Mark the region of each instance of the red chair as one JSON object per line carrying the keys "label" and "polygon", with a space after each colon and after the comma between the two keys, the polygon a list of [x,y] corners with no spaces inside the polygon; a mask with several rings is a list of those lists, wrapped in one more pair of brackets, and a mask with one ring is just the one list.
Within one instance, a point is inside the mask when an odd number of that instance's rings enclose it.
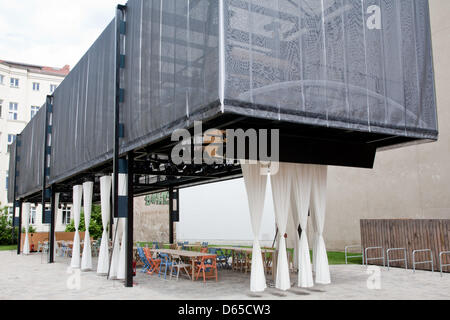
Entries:
{"label": "red chair", "polygon": [[158,273],[159,272],[159,268],[161,263],[161,259],[153,259],[153,257],[149,248],[143,248],[144,252],[145,255],[147,259],[151,266],[151,267],[147,273],[151,275],[155,273],[155,272]]}
{"label": "red chair", "polygon": [[215,278],[217,283],[218,279],[217,265],[216,262],[217,256],[215,255],[212,255],[208,256],[203,256],[199,265],[197,266],[198,270],[196,280],[198,280],[201,271],[203,274],[203,279],[206,284],[206,278]]}

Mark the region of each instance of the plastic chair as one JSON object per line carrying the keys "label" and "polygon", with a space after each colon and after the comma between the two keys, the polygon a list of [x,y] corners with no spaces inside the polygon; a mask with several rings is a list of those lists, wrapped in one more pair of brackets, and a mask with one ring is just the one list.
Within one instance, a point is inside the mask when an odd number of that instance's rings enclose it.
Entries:
{"label": "plastic chair", "polygon": [[216,259],[218,258],[214,255],[210,255],[212,256],[205,256],[201,258],[201,262],[199,266],[198,265],[198,270],[196,279],[197,281],[199,277],[201,272],[203,273],[203,277],[204,283],[206,283],[206,279],[213,278],[215,278],[217,283],[218,279],[218,275]]}
{"label": "plastic chair", "polygon": [[217,256],[217,259],[218,267],[222,269],[230,269],[231,267],[229,263],[229,256],[225,255],[225,254],[222,249],[216,249],[214,254],[218,255]]}
{"label": "plastic chair", "polygon": [[149,272],[150,268],[151,270],[151,265],[146,256],[144,252],[143,248],[139,247],[136,249],[138,250],[138,254],[140,259],[143,263],[144,265],[142,269],[141,270],[142,274],[144,272]]}
{"label": "plastic chair", "polygon": [[159,277],[161,277],[161,274],[164,266],[164,279],[167,280],[167,272],[169,268],[172,268],[173,264],[168,254],[161,253],[160,255],[161,261],[159,269]]}
{"label": "plastic chair", "polygon": [[161,261],[160,259],[154,259],[152,256],[151,250],[148,248],[143,248],[144,253],[148,261],[151,266],[147,273],[150,274],[154,274],[155,272],[159,272]]}
{"label": "plastic chair", "polygon": [[156,249],[160,249],[159,244],[158,242],[153,242],[153,247]]}
{"label": "plastic chair", "polygon": [[174,276],[173,269],[176,268],[177,270],[176,275],[177,281],[179,280],[180,270],[181,269],[183,269],[188,276],[189,279],[191,279],[191,277],[189,271],[186,269],[190,267],[190,265],[183,262],[179,256],[175,256],[173,257],[172,266],[170,272],[170,279],[172,279],[173,274]]}

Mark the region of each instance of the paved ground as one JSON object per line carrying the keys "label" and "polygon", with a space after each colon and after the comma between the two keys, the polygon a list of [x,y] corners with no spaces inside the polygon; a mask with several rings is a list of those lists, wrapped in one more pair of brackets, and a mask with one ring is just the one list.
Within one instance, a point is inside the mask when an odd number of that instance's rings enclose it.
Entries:
{"label": "paved ground", "polygon": [[[261,294],[252,294],[249,290],[249,275],[242,274],[229,271],[219,271],[219,282],[208,281],[206,285],[201,282],[192,282],[186,279],[174,280],[163,280],[155,276],[149,276],[139,272],[134,281],[138,284],[133,288],[124,288],[123,283],[119,281],[109,281],[93,272],[80,273],[80,289],[75,289],[76,283],[74,273],[68,273],[69,260],[58,257],[56,263],[51,265],[46,264],[46,257],[39,254],[27,256],[18,256],[12,251],[0,252],[0,299],[62,299],[66,300],[103,299],[171,300],[176,299],[208,300],[277,299],[346,299],[350,300],[373,299],[450,299],[450,274],[445,274],[442,279],[438,273],[418,271],[414,274],[411,270],[395,269],[388,270],[381,268],[380,281],[381,289],[370,290],[367,284],[370,276],[367,272],[367,268],[359,265],[349,265],[331,266],[332,285],[318,285],[310,289],[300,289],[295,286],[290,290],[284,293],[271,287]],[[369,281],[370,286],[377,285],[376,276],[374,281]],[[293,274],[292,283],[296,282],[296,278]]]}

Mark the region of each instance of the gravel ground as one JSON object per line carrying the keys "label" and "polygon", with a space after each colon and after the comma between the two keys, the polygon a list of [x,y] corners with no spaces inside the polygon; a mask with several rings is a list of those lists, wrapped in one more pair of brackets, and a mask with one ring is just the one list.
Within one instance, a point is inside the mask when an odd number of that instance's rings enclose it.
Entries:
{"label": "gravel ground", "polygon": [[[135,288],[125,288],[122,281],[111,281],[93,272],[84,272],[80,273],[69,268],[70,259],[57,257],[55,264],[46,264],[46,255],[36,254],[25,256],[19,256],[13,251],[0,252],[0,300],[32,300],[36,299],[53,300],[172,300],[250,300],[254,299],[275,300],[300,300],[304,299],[331,300],[337,299],[350,300],[372,300],[385,299],[389,300],[440,299],[450,299],[450,273],[441,278],[438,272],[418,271],[414,274],[411,270],[380,268],[379,281],[368,281],[370,276],[366,267],[358,265],[343,265],[331,266],[332,285],[317,285],[309,290],[296,287],[296,276],[292,275],[293,286],[291,290],[283,292],[269,286],[265,292],[256,294],[249,291],[250,275],[224,270],[219,270],[219,283],[209,279],[205,285],[202,281],[193,282],[185,278],[174,280],[165,280],[139,272],[135,278]],[[379,284],[379,289],[368,289],[374,285]]]}

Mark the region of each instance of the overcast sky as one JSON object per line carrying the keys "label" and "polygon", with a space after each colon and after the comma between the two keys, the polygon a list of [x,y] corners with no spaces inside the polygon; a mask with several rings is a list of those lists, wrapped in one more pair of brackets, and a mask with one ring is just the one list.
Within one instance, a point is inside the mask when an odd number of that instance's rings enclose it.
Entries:
{"label": "overcast sky", "polygon": [[0,60],[3,60],[56,67],[62,67],[68,63],[72,69],[114,17],[116,4],[125,4],[126,0],[0,0]]}

